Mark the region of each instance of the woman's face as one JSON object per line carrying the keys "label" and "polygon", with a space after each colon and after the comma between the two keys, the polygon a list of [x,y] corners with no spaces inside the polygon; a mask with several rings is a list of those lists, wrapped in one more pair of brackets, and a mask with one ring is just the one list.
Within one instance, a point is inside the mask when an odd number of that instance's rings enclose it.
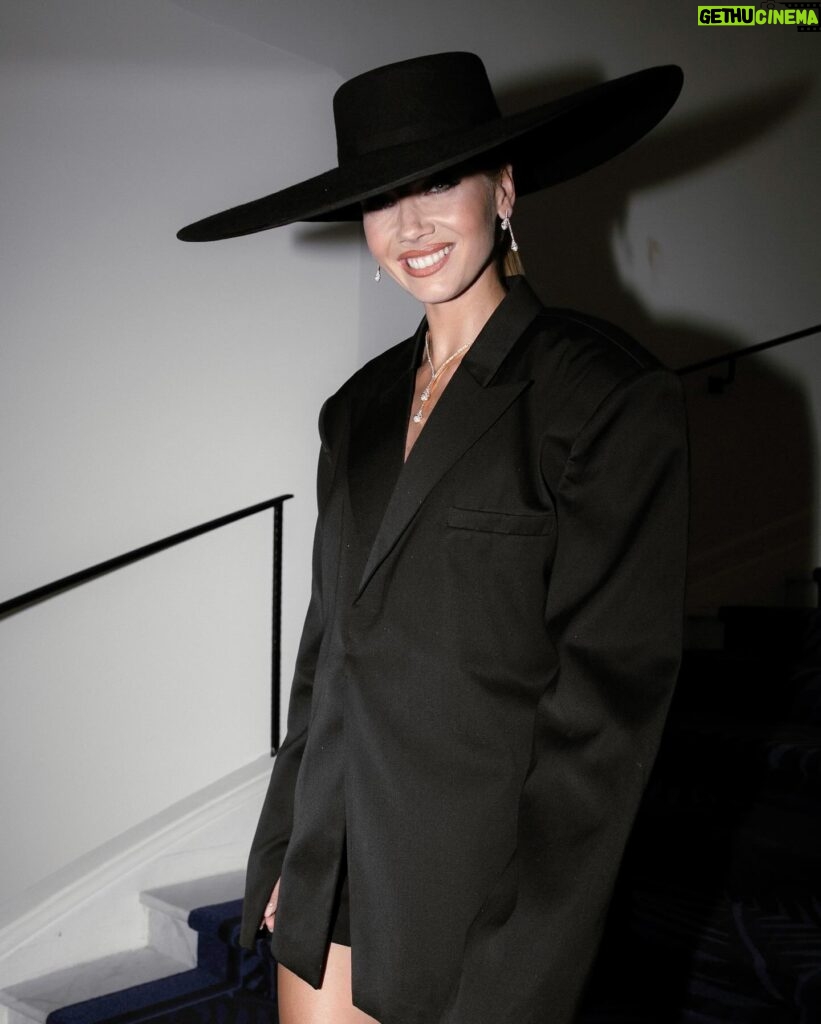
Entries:
{"label": "woman's face", "polygon": [[458,172],[449,172],[380,196],[363,204],[363,223],[367,244],[376,262],[404,288],[423,303],[442,303],[462,295],[479,280],[497,275],[493,258],[497,218],[511,214],[515,197],[509,166],[496,175],[473,173],[459,176]]}

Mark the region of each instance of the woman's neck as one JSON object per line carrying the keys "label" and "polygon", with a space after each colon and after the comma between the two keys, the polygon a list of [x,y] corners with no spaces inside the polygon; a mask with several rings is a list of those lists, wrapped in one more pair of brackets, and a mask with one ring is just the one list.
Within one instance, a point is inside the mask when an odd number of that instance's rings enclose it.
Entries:
{"label": "woman's neck", "polygon": [[505,296],[506,291],[494,265],[490,265],[469,289],[447,302],[424,304],[430,336],[430,354],[435,366],[439,365],[462,346],[473,342],[493,312]]}

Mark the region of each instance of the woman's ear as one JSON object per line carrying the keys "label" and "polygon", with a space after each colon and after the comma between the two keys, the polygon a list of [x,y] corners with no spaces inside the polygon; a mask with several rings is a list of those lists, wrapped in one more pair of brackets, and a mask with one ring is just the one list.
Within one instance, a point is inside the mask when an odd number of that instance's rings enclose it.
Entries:
{"label": "woman's ear", "polygon": [[511,217],[515,205],[516,195],[512,166],[508,163],[498,173],[495,185],[495,193],[497,213],[500,218]]}

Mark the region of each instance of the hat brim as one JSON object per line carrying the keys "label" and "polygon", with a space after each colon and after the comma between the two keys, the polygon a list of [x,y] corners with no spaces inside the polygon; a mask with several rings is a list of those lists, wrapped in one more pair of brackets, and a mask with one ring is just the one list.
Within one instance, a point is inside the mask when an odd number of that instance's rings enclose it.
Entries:
{"label": "hat brim", "polygon": [[669,112],[681,89],[683,77],[680,67],[664,64],[600,84],[522,112],[488,121],[459,134],[391,147],[360,158],[272,194],[204,218],[181,229],[176,235],[182,241],[210,241],[250,234],[300,221],[352,221],[360,219],[362,201],[495,151],[512,164],[518,194],[527,194],[577,176],[622,152],[650,131]]}

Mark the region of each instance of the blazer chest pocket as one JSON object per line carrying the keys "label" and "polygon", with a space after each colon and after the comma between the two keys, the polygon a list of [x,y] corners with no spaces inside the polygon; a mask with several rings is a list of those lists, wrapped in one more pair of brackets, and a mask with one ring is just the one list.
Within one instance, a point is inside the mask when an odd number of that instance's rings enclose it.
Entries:
{"label": "blazer chest pocket", "polygon": [[554,513],[549,511],[514,513],[503,511],[455,507],[450,507],[447,514],[447,526],[457,529],[504,535],[531,536],[545,536],[553,531],[555,523]]}

